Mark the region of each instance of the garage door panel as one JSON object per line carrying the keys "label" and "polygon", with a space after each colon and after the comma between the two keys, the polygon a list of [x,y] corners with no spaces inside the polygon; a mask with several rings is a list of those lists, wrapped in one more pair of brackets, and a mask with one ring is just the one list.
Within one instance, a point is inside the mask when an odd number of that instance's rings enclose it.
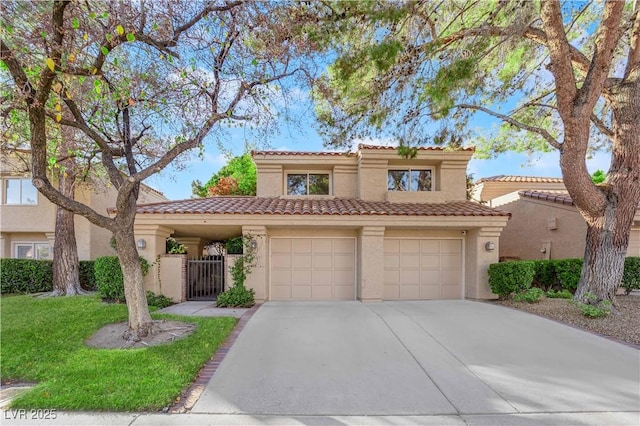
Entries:
{"label": "garage door panel", "polygon": [[419,240],[400,240],[400,253],[407,254],[416,254],[420,252],[420,244]]}
{"label": "garage door panel", "polygon": [[403,299],[419,299],[420,297],[420,286],[418,285],[402,285],[400,288],[400,298]]}
{"label": "garage door panel", "polygon": [[292,270],[291,273],[291,283],[294,287],[299,286],[310,285],[312,282],[312,270]]}
{"label": "garage door panel", "polygon": [[436,239],[386,238],[384,245],[384,286],[383,295],[385,299],[427,299],[462,298],[462,241],[458,239]]}
{"label": "garage door panel", "polygon": [[441,249],[439,248],[441,247],[440,240],[420,240],[420,252],[422,253],[433,254],[439,254]]}
{"label": "garage door panel", "polygon": [[410,253],[412,254],[403,254],[400,259],[400,268],[404,269],[405,268],[419,268],[420,264],[420,256],[417,254]]}
{"label": "garage door panel", "polygon": [[[271,300],[355,300],[355,239],[351,238],[271,238]],[[289,289],[288,294],[285,288]]]}

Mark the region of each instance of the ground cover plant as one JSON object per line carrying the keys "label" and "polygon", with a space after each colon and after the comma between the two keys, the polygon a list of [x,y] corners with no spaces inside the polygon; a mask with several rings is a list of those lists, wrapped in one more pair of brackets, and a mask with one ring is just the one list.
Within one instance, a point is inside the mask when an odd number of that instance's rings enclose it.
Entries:
{"label": "ground cover plant", "polygon": [[38,382],[32,390],[16,398],[11,407],[76,410],[133,411],[154,411],[170,405],[193,380],[201,367],[224,341],[236,323],[236,318],[190,318],[153,313],[153,318],[186,321],[196,324],[196,330],[190,336],[172,343],[140,349],[96,349],[87,347],[84,342],[100,328],[110,323],[127,321],[126,305],[101,303],[99,296],[80,296],[72,298],[36,298],[28,296],[3,297],[0,302],[2,311],[1,336],[2,382]]}

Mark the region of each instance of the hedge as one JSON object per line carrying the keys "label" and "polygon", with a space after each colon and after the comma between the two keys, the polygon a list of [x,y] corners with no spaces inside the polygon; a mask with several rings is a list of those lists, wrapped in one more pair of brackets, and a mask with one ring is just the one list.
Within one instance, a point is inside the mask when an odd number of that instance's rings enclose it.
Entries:
{"label": "hedge", "polygon": [[[95,259],[95,278],[97,288],[103,298],[109,300],[121,303],[125,302],[124,281],[122,270],[117,256],[106,256]],[[142,257],[140,259],[143,276],[149,272],[150,265],[146,259]]]}
{"label": "hedge", "polygon": [[0,293],[4,294],[15,293],[26,293],[49,292],[53,290],[53,264],[51,260],[16,259],[2,258],[0,261]]}
{"label": "hedge", "polygon": [[[18,259],[2,258],[0,261],[0,294],[21,293],[28,293],[49,292],[53,290],[53,264],[51,260]],[[79,278],[82,289],[96,291],[96,286],[94,272],[94,261],[79,261]]]}
{"label": "hedge", "polygon": [[502,299],[508,298],[513,293],[519,293],[526,290],[531,287],[536,270],[534,261],[515,261],[513,262],[506,262],[491,264],[488,269],[489,285],[494,294],[496,294]]}
{"label": "hedge", "polygon": [[625,262],[622,283],[621,287],[625,289],[626,294],[628,294],[635,289],[640,289],[640,257],[626,257]]}

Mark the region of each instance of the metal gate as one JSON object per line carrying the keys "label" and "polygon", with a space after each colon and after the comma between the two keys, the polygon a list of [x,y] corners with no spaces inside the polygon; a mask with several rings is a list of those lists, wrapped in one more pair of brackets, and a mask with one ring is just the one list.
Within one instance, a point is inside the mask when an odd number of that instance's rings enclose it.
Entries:
{"label": "metal gate", "polygon": [[220,292],[224,291],[224,256],[207,256],[199,259],[189,259],[187,265],[187,300],[192,301],[202,301],[215,300]]}

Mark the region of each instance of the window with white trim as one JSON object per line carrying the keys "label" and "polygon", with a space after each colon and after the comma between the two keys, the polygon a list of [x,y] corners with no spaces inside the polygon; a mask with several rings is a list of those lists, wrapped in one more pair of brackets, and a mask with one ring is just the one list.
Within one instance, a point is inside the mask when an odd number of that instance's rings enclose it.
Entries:
{"label": "window with white trim", "polygon": [[286,175],[286,195],[297,195],[301,196],[308,195],[330,195],[330,177],[329,173],[314,173],[316,172],[304,173],[293,172]]}
{"label": "window with white trim", "polygon": [[433,191],[433,170],[424,168],[420,169],[415,169],[392,169],[388,170],[388,191]]}
{"label": "window with white trim", "polygon": [[30,179],[6,178],[3,181],[3,196],[2,203],[10,205],[36,205],[38,197],[37,194],[37,190],[33,185]]}
{"label": "window with white trim", "polygon": [[32,259],[47,260],[51,259],[51,252],[49,243],[29,242],[23,242],[19,243],[13,243],[14,251],[14,257],[21,259]]}

